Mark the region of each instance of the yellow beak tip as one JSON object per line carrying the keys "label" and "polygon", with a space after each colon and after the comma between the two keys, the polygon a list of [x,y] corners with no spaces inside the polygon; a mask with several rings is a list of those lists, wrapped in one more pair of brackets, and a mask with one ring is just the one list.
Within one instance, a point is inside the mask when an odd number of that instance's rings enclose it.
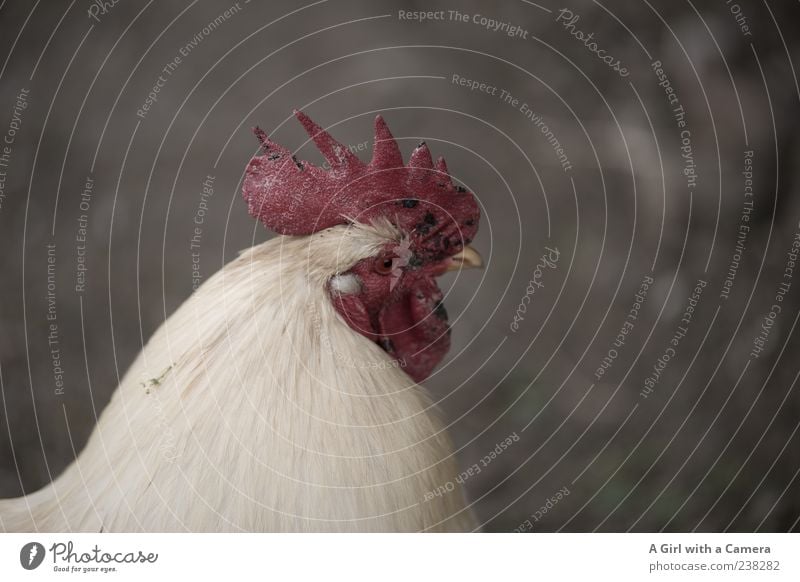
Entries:
{"label": "yellow beak tip", "polygon": [[481,256],[472,246],[466,246],[461,251],[450,257],[450,264],[447,270],[450,271],[471,268],[481,268],[484,264]]}

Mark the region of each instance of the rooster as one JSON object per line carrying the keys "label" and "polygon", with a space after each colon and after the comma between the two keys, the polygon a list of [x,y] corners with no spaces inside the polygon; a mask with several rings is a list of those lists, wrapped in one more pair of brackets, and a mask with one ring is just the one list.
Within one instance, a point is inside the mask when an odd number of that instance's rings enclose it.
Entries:
{"label": "rooster", "polygon": [[0,527],[7,531],[161,532],[288,531],[470,531],[478,527],[461,491],[451,443],[425,389],[420,386],[448,351],[450,330],[436,277],[450,270],[482,265],[480,257],[469,245],[477,230],[479,211],[474,195],[453,183],[442,157],[435,164],[424,142],[414,150],[407,165],[383,118],[376,117],[373,157],[367,165],[303,113],[294,113],[330,165],[330,171],[300,160],[255,128],[262,151],[248,163],[242,189],[250,214],[280,236],[245,251],[206,282],[157,330],[122,380],[81,454],[52,484],[24,497],[0,501]]}

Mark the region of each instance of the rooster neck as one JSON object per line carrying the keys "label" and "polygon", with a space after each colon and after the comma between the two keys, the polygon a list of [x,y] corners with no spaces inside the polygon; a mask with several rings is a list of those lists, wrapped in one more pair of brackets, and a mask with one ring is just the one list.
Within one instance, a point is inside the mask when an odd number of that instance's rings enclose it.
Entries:
{"label": "rooster neck", "polygon": [[29,516],[35,516],[36,527],[47,530],[126,531],[416,531],[428,529],[470,529],[475,526],[458,490],[430,501],[426,496],[459,474],[449,441],[427,395],[376,345],[350,329],[334,309],[315,269],[302,267],[303,245],[277,238],[247,251],[199,288],[156,332],[122,381],[80,457],[56,482],[26,500],[14,501],[12,528],[22,528]]}

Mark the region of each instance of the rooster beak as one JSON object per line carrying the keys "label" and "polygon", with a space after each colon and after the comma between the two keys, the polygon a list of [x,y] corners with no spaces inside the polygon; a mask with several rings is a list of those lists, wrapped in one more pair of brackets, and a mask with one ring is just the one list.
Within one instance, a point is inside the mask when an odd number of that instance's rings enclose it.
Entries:
{"label": "rooster beak", "polygon": [[479,253],[475,249],[470,246],[467,246],[456,254],[451,256],[449,260],[450,262],[446,270],[451,271],[469,268],[479,268],[483,266],[483,261]]}

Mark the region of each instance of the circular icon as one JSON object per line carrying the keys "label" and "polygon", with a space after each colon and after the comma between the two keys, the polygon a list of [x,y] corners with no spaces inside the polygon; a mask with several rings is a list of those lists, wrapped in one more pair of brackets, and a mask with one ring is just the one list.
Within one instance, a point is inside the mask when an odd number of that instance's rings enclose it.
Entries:
{"label": "circular icon", "polygon": [[43,545],[37,542],[30,542],[23,546],[20,552],[20,562],[23,568],[27,570],[33,570],[40,566],[45,557],[45,549]]}

